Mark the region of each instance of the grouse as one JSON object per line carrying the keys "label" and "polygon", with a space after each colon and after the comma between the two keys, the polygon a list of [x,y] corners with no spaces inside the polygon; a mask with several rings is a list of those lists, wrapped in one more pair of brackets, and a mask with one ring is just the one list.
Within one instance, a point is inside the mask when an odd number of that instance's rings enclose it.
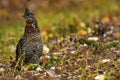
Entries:
{"label": "grouse", "polygon": [[39,61],[40,56],[42,55],[43,49],[43,45],[42,40],[40,34],[40,29],[39,29],[35,15],[28,9],[26,8],[23,16],[26,21],[26,24],[24,34],[19,41],[16,47],[16,61],[18,61],[20,57],[24,55],[23,62],[26,63],[38,63]]}

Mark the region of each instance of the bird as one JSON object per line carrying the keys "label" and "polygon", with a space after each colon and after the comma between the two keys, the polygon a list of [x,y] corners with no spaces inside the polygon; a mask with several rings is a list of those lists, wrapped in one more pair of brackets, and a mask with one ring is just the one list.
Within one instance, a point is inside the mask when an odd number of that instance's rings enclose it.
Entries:
{"label": "bird", "polygon": [[25,63],[38,63],[41,56],[43,52],[43,44],[42,39],[40,33],[40,29],[39,29],[37,21],[35,16],[32,11],[27,8],[26,8],[23,16],[26,22],[24,33],[23,35],[18,42],[16,48],[16,57],[15,61],[18,62],[22,56],[24,56],[23,61]]}

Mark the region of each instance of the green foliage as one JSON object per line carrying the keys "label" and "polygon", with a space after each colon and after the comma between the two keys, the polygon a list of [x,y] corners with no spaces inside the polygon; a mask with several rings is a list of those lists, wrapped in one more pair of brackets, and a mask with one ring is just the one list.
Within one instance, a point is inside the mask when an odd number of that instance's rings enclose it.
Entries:
{"label": "green foliage", "polygon": [[108,48],[110,48],[115,47],[120,45],[120,41],[116,40],[118,41],[113,41],[108,43],[106,46]]}
{"label": "green foliage", "polygon": [[[40,61],[44,64],[39,65],[29,64],[23,65],[22,63],[22,67],[27,66],[29,70],[21,72],[18,71],[20,76],[25,78],[26,75],[28,79],[34,75],[34,79],[35,78],[39,76],[40,77],[46,74],[45,70],[40,72],[32,74],[33,73],[28,71],[31,70],[35,71],[38,66],[42,67],[44,69],[50,69],[53,67],[60,69],[57,71],[62,73],[59,74],[62,76],[63,80],[69,80],[74,78],[74,80],[87,80],[91,79],[93,80],[96,75],[103,74],[105,77],[105,79],[112,80],[117,80],[119,77],[120,72],[119,63],[120,62],[119,57],[119,53],[114,54],[113,52],[117,51],[116,47],[120,46],[119,35],[117,37],[118,40],[114,40],[114,37],[116,37],[116,33],[112,33],[115,34],[111,37],[112,41],[107,40],[105,41],[101,38],[97,41],[92,40],[88,40],[89,36],[97,36],[93,34],[92,34],[95,25],[94,21],[99,20],[103,21],[104,23],[106,16],[109,21],[111,25],[112,24],[112,20],[115,24],[115,25],[113,23],[113,28],[118,28],[119,25],[116,26],[119,22],[120,10],[119,12],[120,1],[116,0],[109,0],[111,1],[105,0],[89,0],[78,3],[77,4],[77,0],[69,0],[73,3],[68,6],[67,4],[65,7],[61,7],[62,3],[63,2],[59,3],[61,5],[56,9],[54,9],[54,3],[52,4],[52,8],[47,8],[47,10],[42,10],[36,9],[36,11],[35,11],[39,26],[41,30],[41,34],[45,45],[51,45],[49,46],[48,46],[50,50],[52,55],[46,54],[46,55],[50,57],[45,64],[45,59]],[[1,16],[6,17],[4,20],[0,20],[0,62],[4,64],[5,70],[6,68],[5,72],[0,72],[0,80],[2,75],[4,77],[9,77],[14,79],[17,71],[16,68],[13,72],[13,69],[5,64],[6,63],[4,62],[9,63],[10,57],[11,56],[15,57],[15,54],[16,44],[22,35],[23,35],[24,31],[25,22],[19,22],[24,20],[20,18],[17,18],[21,16],[21,12],[18,11],[13,9],[14,10],[12,10],[11,6],[9,11],[3,10],[0,11],[0,19],[2,19]],[[76,37],[75,41],[73,38],[68,39],[68,36],[72,34],[75,34],[75,39]],[[108,62],[103,62],[103,60],[109,58]],[[17,4],[15,5],[14,1],[13,0],[12,4],[12,6],[17,6]],[[102,37],[106,39],[106,37],[100,36],[99,35],[96,37]],[[23,74],[27,72],[27,71],[31,74]],[[61,53],[56,55],[52,53]],[[75,8],[72,4],[76,4]],[[16,15],[14,14],[18,12],[19,14]],[[43,54],[41,58],[45,57]],[[54,37],[58,37],[55,40]],[[114,49],[112,53],[111,49]],[[116,22],[113,21],[114,19]],[[95,53],[96,55],[92,54]],[[87,30],[90,29],[90,31]],[[19,66],[19,64],[16,65]],[[52,48],[54,47],[55,49]],[[44,79],[39,79],[42,80]],[[55,80],[57,79],[52,79]]]}
{"label": "green foliage", "polygon": [[54,66],[58,64],[60,64],[61,60],[62,59],[56,58],[55,59],[52,55],[48,63],[48,64],[43,65],[43,68],[48,69],[49,69]]}

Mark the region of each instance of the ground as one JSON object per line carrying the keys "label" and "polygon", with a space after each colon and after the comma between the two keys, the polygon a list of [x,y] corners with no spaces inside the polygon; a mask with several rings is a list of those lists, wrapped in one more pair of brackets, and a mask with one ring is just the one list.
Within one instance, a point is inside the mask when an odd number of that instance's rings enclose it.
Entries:
{"label": "ground", "polygon": [[[18,17],[21,15],[17,15],[19,20],[14,19],[10,20],[9,19],[1,20],[0,25],[0,75],[0,79],[9,80],[64,80],[119,80],[120,78],[120,38],[120,17],[119,4],[120,2],[116,0],[112,1],[112,0],[107,2],[107,0],[105,1],[100,1],[93,3],[92,3],[88,1],[84,2],[81,7],[76,10],[61,10],[57,11],[51,10],[46,13],[46,11],[35,11],[35,12],[41,32],[42,39],[44,43],[44,49],[43,54],[40,59],[40,62],[37,64],[21,64],[21,70],[18,70],[18,64],[16,64],[14,68],[12,65],[14,62],[16,45],[21,36],[23,35],[24,31],[24,27],[25,23],[23,18]],[[11,14],[13,18],[14,15]]]}

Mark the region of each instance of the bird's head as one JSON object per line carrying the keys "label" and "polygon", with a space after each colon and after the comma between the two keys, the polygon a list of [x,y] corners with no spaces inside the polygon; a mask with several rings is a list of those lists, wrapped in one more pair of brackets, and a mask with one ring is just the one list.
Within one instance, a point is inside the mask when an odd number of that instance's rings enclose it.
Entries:
{"label": "bird's head", "polygon": [[31,23],[34,22],[35,18],[35,15],[27,8],[26,8],[23,16],[27,23]]}

